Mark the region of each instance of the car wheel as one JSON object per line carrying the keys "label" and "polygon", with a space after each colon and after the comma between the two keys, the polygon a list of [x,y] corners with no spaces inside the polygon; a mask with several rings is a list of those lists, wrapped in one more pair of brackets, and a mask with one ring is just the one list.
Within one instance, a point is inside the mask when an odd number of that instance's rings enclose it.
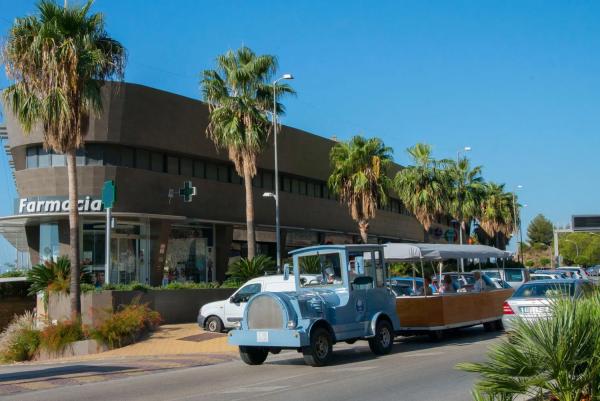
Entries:
{"label": "car wheel", "polygon": [[377,355],[383,355],[388,354],[392,351],[394,335],[392,325],[386,320],[378,320],[375,331],[375,337],[369,339],[369,346],[372,352]]}
{"label": "car wheel", "polygon": [[357,339],[350,339],[352,340],[347,340],[345,341],[346,343],[351,345],[355,343],[356,343]]}
{"label": "car wheel", "polygon": [[494,330],[497,331],[504,331],[504,327],[503,323],[501,319],[494,321]]}
{"label": "car wheel", "polygon": [[316,367],[325,366],[330,361],[333,349],[333,342],[331,334],[324,328],[316,328],[311,334],[310,345],[302,348],[304,359],[306,364]]}
{"label": "car wheel", "polygon": [[249,365],[261,365],[266,359],[268,355],[268,349],[266,349],[261,347],[257,347],[239,346],[240,356],[242,361]]}
{"label": "car wheel", "polygon": [[212,316],[207,319],[205,326],[206,331],[212,332],[219,333],[223,330],[223,324],[220,318],[216,316]]}

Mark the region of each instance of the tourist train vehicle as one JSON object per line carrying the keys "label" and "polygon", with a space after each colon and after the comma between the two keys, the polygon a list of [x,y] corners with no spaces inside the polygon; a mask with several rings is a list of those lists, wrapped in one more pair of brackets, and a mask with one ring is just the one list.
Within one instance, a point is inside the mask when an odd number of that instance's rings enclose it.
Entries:
{"label": "tourist train vehicle", "polygon": [[[327,245],[307,247],[293,251],[293,278],[286,265],[284,275],[291,280],[297,280],[294,292],[262,292],[251,297],[238,328],[229,332],[228,343],[239,346],[241,359],[249,365],[261,365],[270,353],[277,353],[283,349],[295,349],[302,352],[306,363],[313,366],[323,366],[329,362],[334,344],[340,342],[353,343],[358,340],[367,340],[373,353],[380,355],[390,353],[395,335],[429,333],[438,339],[446,329],[483,324],[488,330],[501,328],[503,302],[512,294],[512,289],[490,287],[468,292],[462,287],[440,294],[422,287],[422,295],[406,296],[392,291],[385,262],[413,262],[413,288],[418,294],[417,281],[427,285],[424,266],[428,262],[438,264],[435,271],[443,275],[443,261],[450,259],[503,260],[509,257],[509,253],[488,246],[472,245],[400,244],[366,245]],[[315,273],[315,279],[300,282],[299,276]],[[423,280],[417,280],[417,268]]]}

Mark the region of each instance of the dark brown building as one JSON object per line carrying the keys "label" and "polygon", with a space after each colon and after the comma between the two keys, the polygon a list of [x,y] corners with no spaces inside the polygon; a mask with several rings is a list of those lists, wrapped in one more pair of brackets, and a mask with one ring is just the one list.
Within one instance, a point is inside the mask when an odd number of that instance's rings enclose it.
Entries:
{"label": "dark brown building", "polygon": [[[91,121],[85,147],[77,157],[81,215],[82,259],[102,281],[105,262],[105,215],[100,197],[103,182],[114,179],[117,190],[117,200],[113,209],[115,220],[111,243],[111,281],[159,284],[165,279],[205,281],[222,280],[230,259],[245,254],[245,202],[243,184],[223,150],[219,152],[205,134],[208,116],[207,106],[199,101],[135,84],[112,84],[104,88],[104,111],[101,117]],[[15,201],[15,215],[0,219],[0,232],[21,251],[28,252],[32,264],[68,252],[67,175],[64,156],[43,150],[40,132],[25,135],[9,113],[5,113],[16,184],[20,198]],[[330,169],[328,155],[333,141],[290,127],[283,127],[279,140],[282,241],[285,250],[317,243],[355,242],[359,239],[357,228],[344,205],[340,205],[328,191],[326,184]],[[274,201],[261,195],[274,189],[273,150],[269,149],[258,159],[259,172],[254,181],[258,253],[275,254]],[[380,210],[369,228],[372,241],[424,241],[423,227],[409,214],[395,198],[384,210]],[[197,192],[192,202],[184,202],[178,191],[190,180]]]}

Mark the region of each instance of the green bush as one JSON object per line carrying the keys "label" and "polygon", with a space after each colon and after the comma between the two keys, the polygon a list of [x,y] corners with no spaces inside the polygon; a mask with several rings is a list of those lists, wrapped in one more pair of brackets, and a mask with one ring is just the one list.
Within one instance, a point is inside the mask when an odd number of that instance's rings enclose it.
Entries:
{"label": "green bush", "polygon": [[40,332],[35,329],[35,323],[33,313],[27,312],[20,316],[15,316],[14,320],[9,325],[0,335],[0,360],[4,362],[14,362],[31,360],[36,354],[40,345]]}
{"label": "green bush", "polygon": [[597,292],[586,298],[574,300],[570,298],[558,298],[552,301],[552,316],[532,322],[524,320],[518,320],[509,341],[504,341],[492,348],[488,354],[488,361],[481,363],[467,363],[457,366],[462,370],[479,373],[481,377],[475,387],[476,398],[483,400],[513,400],[516,396],[538,397],[542,394],[547,394],[554,400],[569,401],[598,400],[600,395],[600,337],[597,332],[600,325],[600,294]]}
{"label": "green bush", "polygon": [[[61,256],[56,261],[49,260],[34,266],[28,271],[27,276],[30,283],[29,295],[34,295],[40,292],[44,293],[46,299],[48,298],[48,294],[52,292],[61,293],[68,293],[70,286],[70,260],[65,256]],[[82,270],[81,275],[81,283],[91,283],[91,277],[88,271]]]}
{"label": "green bush", "polygon": [[0,274],[0,278],[5,278],[22,277],[26,277],[27,275],[27,271],[25,270],[14,269],[14,270],[7,271],[3,273]]}
{"label": "green bush", "polygon": [[304,256],[300,258],[299,257],[300,271],[303,274],[321,274],[321,266],[320,257],[317,255],[311,255],[309,256]]}
{"label": "green bush", "polygon": [[220,288],[239,288],[244,283],[243,281],[231,278],[229,278],[223,282],[220,286]]}
{"label": "green bush", "polygon": [[41,347],[51,352],[58,353],[62,352],[68,345],[74,342],[82,340],[85,338],[81,323],[77,321],[62,321],[64,322],[59,322],[55,325],[48,325],[41,333],[41,341],[40,343]]}
{"label": "green bush", "polygon": [[274,271],[275,263],[271,257],[264,255],[259,255],[251,259],[243,258],[231,264],[226,273],[230,278],[244,282],[248,281],[248,280],[265,274],[265,273]]}
{"label": "green bush", "polygon": [[98,326],[92,329],[90,333],[91,337],[106,344],[110,348],[118,348],[133,343],[143,334],[148,331],[152,330],[160,324],[161,318],[159,313],[150,309],[147,305],[134,303],[126,306],[117,311],[112,313],[105,321]]}
{"label": "green bush", "polygon": [[536,263],[532,260],[527,260],[525,264],[528,267],[533,267],[535,264]]}
{"label": "green bush", "polygon": [[548,258],[541,258],[540,261],[541,266],[546,267],[546,266],[550,266],[551,262],[552,261]]}
{"label": "green bush", "polygon": [[171,282],[165,286],[156,288],[159,289],[164,289],[168,290],[179,289],[206,289],[219,288],[219,284],[211,282],[198,282],[200,283],[192,282]]}

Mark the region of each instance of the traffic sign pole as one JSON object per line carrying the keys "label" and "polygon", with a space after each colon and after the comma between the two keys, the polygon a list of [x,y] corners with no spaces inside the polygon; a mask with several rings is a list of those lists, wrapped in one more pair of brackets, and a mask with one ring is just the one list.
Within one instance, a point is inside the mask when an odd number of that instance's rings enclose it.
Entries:
{"label": "traffic sign pole", "polygon": [[102,190],[102,199],[106,212],[105,243],[105,281],[104,279],[105,284],[110,284],[110,272],[111,248],[112,208],[116,199],[116,193],[114,181],[111,180],[105,181]]}
{"label": "traffic sign pole", "polygon": [[105,278],[104,280],[105,284],[110,284],[110,272],[111,244],[111,232],[112,208],[108,207],[110,208],[106,208],[106,225],[105,232],[106,234],[105,239],[106,243],[105,250],[106,250],[105,257]]}

